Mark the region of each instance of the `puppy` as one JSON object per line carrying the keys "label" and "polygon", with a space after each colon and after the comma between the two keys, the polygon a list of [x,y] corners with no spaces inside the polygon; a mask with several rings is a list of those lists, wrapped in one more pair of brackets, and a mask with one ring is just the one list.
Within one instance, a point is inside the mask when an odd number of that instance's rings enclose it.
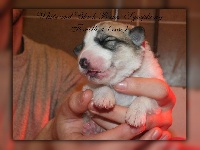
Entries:
{"label": "puppy", "polygon": [[[80,72],[86,76],[90,83],[84,86],[83,90],[89,89],[93,91],[93,101],[94,105],[100,109],[107,109],[109,110],[114,107],[115,104],[123,106],[129,107],[126,113],[125,120],[128,124],[132,126],[139,127],[145,125],[146,121],[146,117],[147,113],[160,113],[161,110],[156,101],[150,98],[142,96],[135,96],[122,94],[115,91],[112,86],[122,81],[128,77],[133,77],[156,78],[163,80],[162,70],[157,60],[154,56],[147,41],[145,41],[145,32],[143,27],[139,26],[134,27],[134,26],[121,23],[117,22],[107,21],[98,23],[90,28],[88,28],[82,43],[74,49],[75,54],[78,55],[78,59],[79,67]],[[101,132],[101,130],[97,129],[98,130],[92,129],[96,131],[94,132],[85,131],[90,134]],[[87,123],[88,128],[98,127]]]}

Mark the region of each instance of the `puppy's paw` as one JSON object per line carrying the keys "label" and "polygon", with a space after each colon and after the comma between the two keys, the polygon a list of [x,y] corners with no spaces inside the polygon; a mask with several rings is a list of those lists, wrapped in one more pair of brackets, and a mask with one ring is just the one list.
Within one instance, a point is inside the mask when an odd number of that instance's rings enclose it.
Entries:
{"label": "puppy's paw", "polygon": [[99,95],[95,97],[94,98],[94,105],[99,108],[102,109],[109,109],[113,108],[115,104],[115,99],[111,96],[107,95],[103,96]]}
{"label": "puppy's paw", "polygon": [[104,86],[103,87],[97,88],[94,90],[93,91],[93,101],[95,106],[101,109],[109,109],[114,107],[115,103],[115,97],[113,92],[111,88],[110,90],[110,87]]}
{"label": "puppy's paw", "polygon": [[132,126],[136,127],[140,127],[145,125],[146,123],[146,112],[139,109],[133,109],[129,108],[126,114],[125,119],[126,123]]}

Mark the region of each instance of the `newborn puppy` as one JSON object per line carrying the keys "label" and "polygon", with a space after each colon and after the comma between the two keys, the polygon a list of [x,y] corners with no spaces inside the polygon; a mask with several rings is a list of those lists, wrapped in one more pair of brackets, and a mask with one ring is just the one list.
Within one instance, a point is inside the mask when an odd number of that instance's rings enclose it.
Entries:
{"label": "newborn puppy", "polygon": [[139,26],[134,27],[134,26],[121,23],[117,22],[107,21],[97,23],[97,24],[90,28],[88,28],[86,34],[82,43],[74,49],[75,54],[78,55],[78,59],[79,67],[80,72],[85,75],[90,82],[84,86],[83,90],[89,89],[93,91],[93,99],[94,105],[100,109],[109,109],[113,108],[115,104],[123,106],[129,107],[126,115],[125,119],[128,124],[132,126],[139,127],[145,125],[146,121],[146,113],[160,113],[161,110],[158,105],[156,101],[150,98],[141,96],[135,96],[122,94],[115,91],[112,86],[124,80],[125,78],[130,77],[159,78],[158,79],[164,80],[160,66],[154,56],[147,41],[145,41],[145,32],[143,27]]}

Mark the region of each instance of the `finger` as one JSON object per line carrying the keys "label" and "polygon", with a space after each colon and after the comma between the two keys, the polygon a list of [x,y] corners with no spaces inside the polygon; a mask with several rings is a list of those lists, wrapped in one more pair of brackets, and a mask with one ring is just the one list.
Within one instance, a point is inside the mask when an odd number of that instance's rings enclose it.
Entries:
{"label": "finger", "polygon": [[111,120],[118,123],[125,123],[125,115],[127,111],[128,108],[126,107],[121,106],[117,105],[115,105],[113,109],[110,111],[103,111],[99,109],[94,106],[93,102],[91,102],[88,107],[88,108],[91,113],[95,114],[104,118],[108,118],[106,119]]}
{"label": "finger", "polygon": [[[162,114],[152,114],[147,116],[146,127],[147,130],[149,130],[155,127],[159,127],[163,130],[167,130],[172,124],[172,118],[170,110],[165,112],[160,113]],[[113,128],[122,123],[125,123],[125,112],[119,113],[121,115],[120,120],[113,113],[113,119],[112,116],[112,112],[108,113],[110,114],[106,114],[106,113],[102,115],[101,113],[95,113],[100,115],[95,115],[92,119],[99,125],[104,128],[108,130]],[[106,118],[108,117],[109,119]],[[124,114],[124,118],[123,116]]]}
{"label": "finger", "polygon": [[[133,138],[143,132],[146,128],[145,126],[144,126],[137,128],[132,127],[125,123],[118,126],[117,127],[110,130],[105,131],[98,134],[90,135],[83,135],[81,131],[79,130],[73,130],[73,132],[70,130],[67,137],[64,137],[61,139],[66,140],[99,140],[129,140]],[[73,129],[74,127],[72,126],[71,128]]]}
{"label": "finger", "polygon": [[[110,129],[116,126],[116,124],[126,123],[125,122],[125,116],[128,108],[122,106],[116,105],[115,106],[112,110],[113,111],[103,112],[101,111],[94,106],[93,103],[90,103],[88,109],[89,107],[89,111],[96,115],[95,116],[93,119],[95,122],[106,129]],[[155,127],[159,127],[163,130],[167,130],[172,124],[172,111],[170,110],[166,111],[163,111],[159,114],[147,114],[146,126],[147,130],[151,129]]]}
{"label": "finger", "polygon": [[94,115],[96,116],[92,117],[92,120],[100,126],[107,130],[114,128],[120,124],[113,122],[110,120],[103,118],[99,116]]}
{"label": "finger", "polygon": [[163,130],[157,127],[156,127],[154,128],[153,128],[145,133],[140,139],[141,140],[170,140],[171,138],[171,133],[168,131],[161,131]]}
{"label": "finger", "polygon": [[168,131],[163,131],[162,135],[159,140],[170,140],[172,137],[170,132]]}
{"label": "finger", "polygon": [[171,110],[167,111],[162,111],[162,113],[158,114],[153,114],[149,115],[149,114],[147,115],[146,126],[147,130],[148,130],[154,127],[159,127],[163,130],[167,130],[172,124],[172,116],[171,112],[172,114]]}
{"label": "finger", "polygon": [[146,132],[140,139],[141,140],[156,140],[160,139],[160,138],[162,135],[162,130],[160,128],[156,127]]}
{"label": "finger", "polygon": [[143,96],[144,96],[157,100],[157,101],[160,106],[169,105],[172,107],[174,106],[175,102],[175,97],[169,86],[163,81],[155,78],[146,78],[134,77],[130,77],[132,78],[127,78],[123,81],[114,86],[115,90],[122,93],[130,95]]}
{"label": "finger", "polygon": [[141,133],[145,130],[145,126],[139,127],[141,128],[136,128],[132,127],[127,124],[123,123],[125,124],[122,124],[118,126],[117,127],[95,135],[85,136],[82,137],[84,141],[85,140],[93,140],[91,139],[100,140],[129,140],[133,138]]}
{"label": "finger", "polygon": [[71,119],[75,118],[80,117],[80,115],[86,111],[88,107],[88,105],[92,98],[92,91],[88,90],[87,90],[83,92],[78,92],[73,94],[69,100],[70,101],[66,101],[66,102],[62,107],[62,113],[65,117],[65,119]]}
{"label": "finger", "polygon": [[[128,108],[122,106],[116,105],[115,106],[112,110],[113,111],[107,111],[105,112],[101,111],[94,106],[93,103],[90,103],[88,107],[90,112],[91,112],[96,115],[95,116],[93,119],[95,122],[106,129],[110,129],[116,126],[117,122],[118,124],[125,123],[125,116]],[[146,126],[147,130],[151,129],[155,127],[159,127],[163,130],[167,130],[172,124],[172,114],[171,110],[167,110],[169,111],[163,111],[159,114],[147,114]]]}

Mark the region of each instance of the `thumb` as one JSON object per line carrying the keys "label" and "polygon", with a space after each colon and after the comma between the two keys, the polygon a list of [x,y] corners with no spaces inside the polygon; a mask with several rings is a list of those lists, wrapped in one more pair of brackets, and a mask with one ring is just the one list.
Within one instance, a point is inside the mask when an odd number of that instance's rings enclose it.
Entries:
{"label": "thumb", "polygon": [[80,118],[80,117],[82,114],[83,113],[88,109],[88,105],[91,100],[93,95],[92,96],[92,92],[91,90],[87,90],[82,92],[77,92],[72,95],[69,100],[64,103],[61,108],[61,114],[65,116],[65,119],[73,119]]}

